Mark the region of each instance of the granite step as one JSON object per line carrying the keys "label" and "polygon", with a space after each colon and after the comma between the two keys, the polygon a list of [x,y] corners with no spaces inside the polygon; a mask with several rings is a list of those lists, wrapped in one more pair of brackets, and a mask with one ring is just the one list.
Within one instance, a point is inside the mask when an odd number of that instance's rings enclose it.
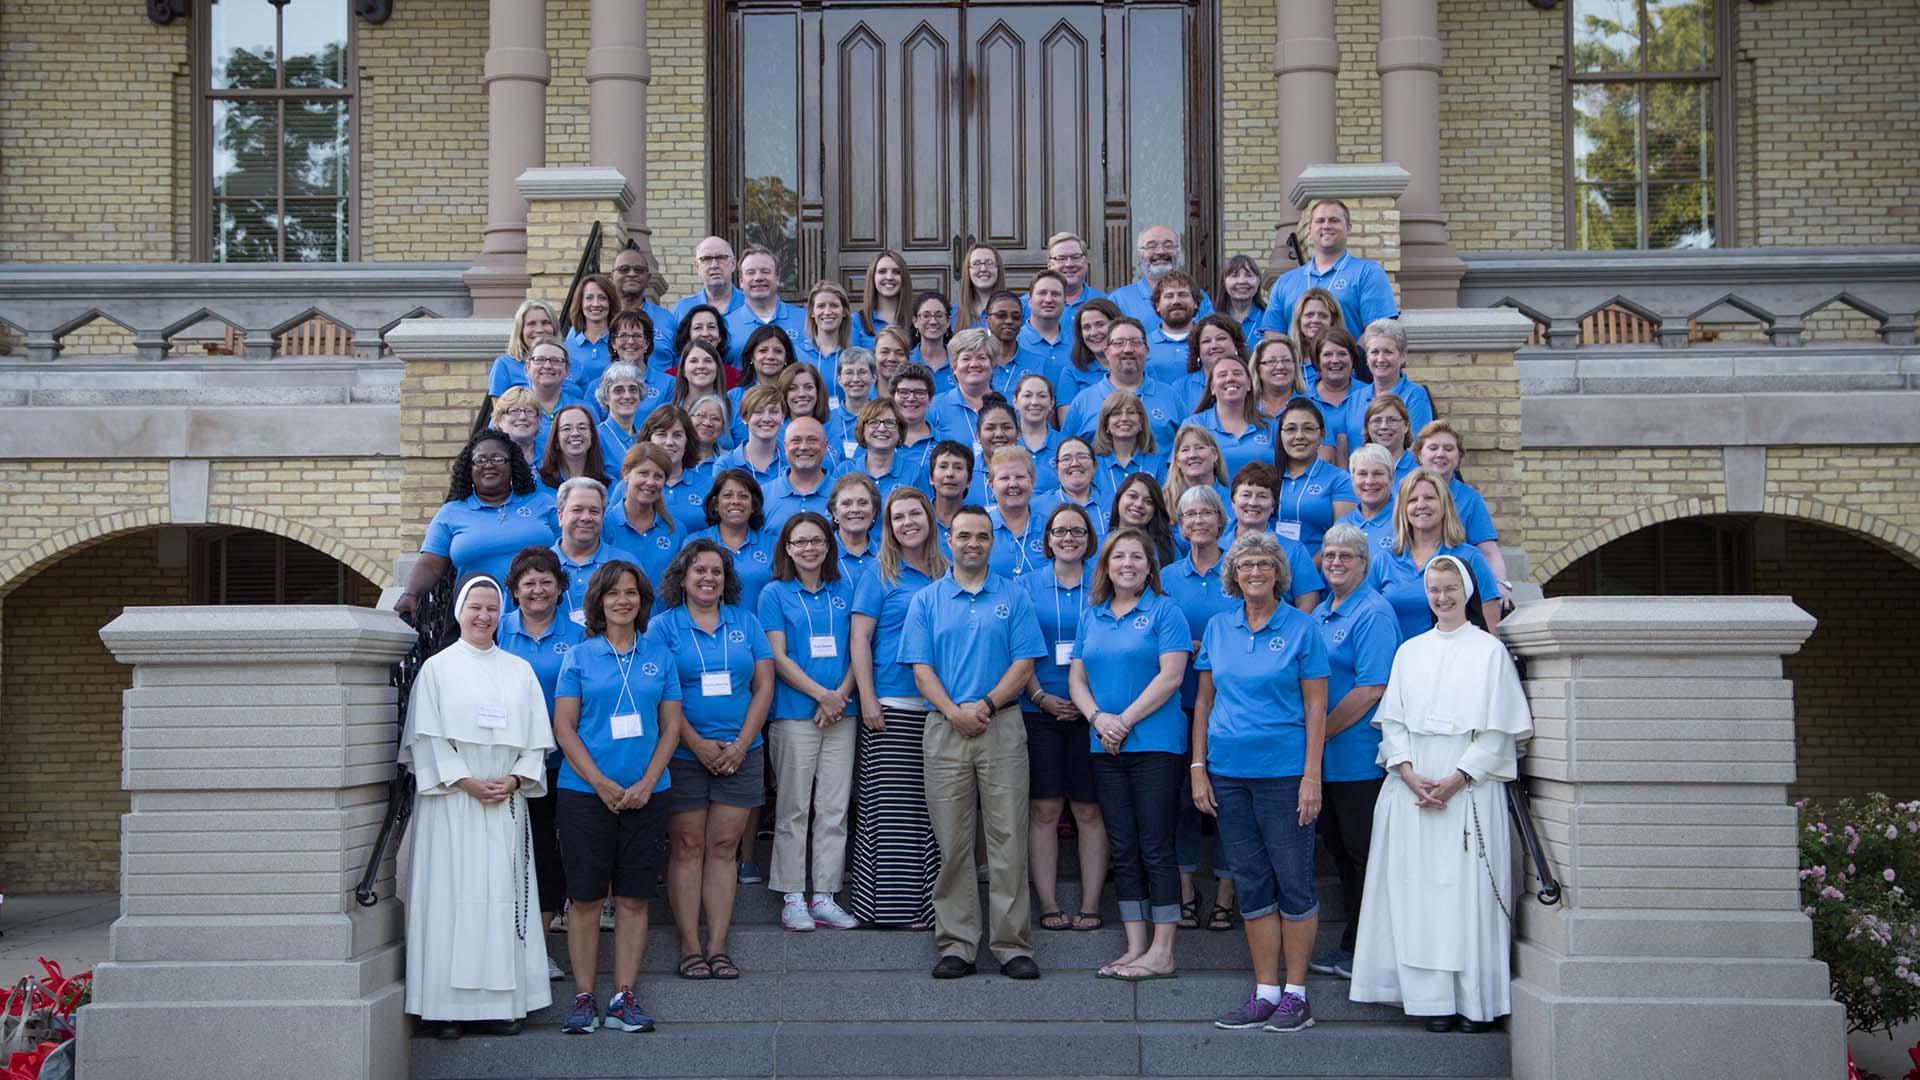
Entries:
{"label": "granite step", "polygon": [[515,1038],[414,1039],[410,1048],[414,1080],[586,1080],[598,1077],[1139,1077],[1507,1077],[1510,1051],[1504,1031],[1479,1035],[1433,1034],[1409,1022],[1329,1022],[1288,1035],[1258,1031],[1223,1031],[1198,1022],[986,1021],[915,1021],[745,1022],[670,1023],[642,1036],[604,1030],[589,1036],[564,1036],[555,1025],[536,1024]]}

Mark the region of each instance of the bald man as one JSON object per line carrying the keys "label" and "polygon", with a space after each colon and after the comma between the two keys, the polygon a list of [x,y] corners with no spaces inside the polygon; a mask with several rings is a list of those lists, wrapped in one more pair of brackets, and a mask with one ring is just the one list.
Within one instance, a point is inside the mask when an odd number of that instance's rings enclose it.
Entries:
{"label": "bald man", "polygon": [[827,516],[830,490],[829,476],[825,466],[828,443],[824,427],[812,416],[802,416],[789,422],[783,436],[786,470],[763,487],[766,524],[770,530],[778,530],[790,516],[802,511],[813,511]]}
{"label": "bald man", "polygon": [[[1136,249],[1139,277],[1134,281],[1112,292],[1108,297],[1127,315],[1139,320],[1149,333],[1161,326],[1161,320],[1153,301],[1153,287],[1162,275],[1183,265],[1179,237],[1171,227],[1157,223],[1142,230],[1137,241]],[[1197,308],[1194,319],[1210,313],[1215,309],[1205,291],[1196,288]]]}
{"label": "bald man", "polygon": [[692,309],[703,304],[714,306],[724,316],[746,304],[746,294],[734,285],[735,257],[732,245],[725,238],[710,236],[698,242],[693,260],[694,280],[700,283],[700,288],[677,302],[673,310],[675,322],[683,321]]}

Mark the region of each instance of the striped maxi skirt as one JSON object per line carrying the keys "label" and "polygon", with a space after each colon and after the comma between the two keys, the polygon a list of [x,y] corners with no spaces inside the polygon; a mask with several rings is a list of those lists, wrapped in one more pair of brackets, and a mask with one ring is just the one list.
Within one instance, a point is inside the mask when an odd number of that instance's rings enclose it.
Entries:
{"label": "striped maxi skirt", "polygon": [[885,730],[877,733],[863,726],[859,730],[854,792],[854,823],[848,908],[862,922],[886,926],[932,925],[932,890],[941,865],[926,802],[922,740],[927,714],[922,710],[887,707],[883,710]]}

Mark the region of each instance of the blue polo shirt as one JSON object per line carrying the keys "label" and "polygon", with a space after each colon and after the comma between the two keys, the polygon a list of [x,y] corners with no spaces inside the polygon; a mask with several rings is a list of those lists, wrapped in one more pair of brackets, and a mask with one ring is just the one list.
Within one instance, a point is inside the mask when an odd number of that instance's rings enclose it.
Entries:
{"label": "blue polo shirt", "polygon": [[[953,389],[956,383],[950,362],[936,368],[929,368],[934,378],[934,396]],[[909,351],[909,363],[926,365],[918,344]]]}
{"label": "blue polo shirt", "polygon": [[[1147,414],[1147,420],[1158,445],[1171,447],[1178,425],[1186,418],[1187,410],[1183,395],[1175,389],[1148,377],[1134,393],[1141,398]],[[1065,420],[1061,426],[1064,432],[1091,438],[1098,421],[1099,412],[1109,394],[1118,389],[1106,375],[1084,389],[1072,401]]]}
{"label": "blue polo shirt", "polygon": [[[1330,662],[1327,707],[1329,715],[1356,686],[1386,686],[1400,639],[1396,616],[1384,597],[1363,586],[1356,588],[1336,610],[1331,595],[1313,611]],[[1381,733],[1370,723],[1376,709],[1369,709],[1359,720],[1326,742],[1323,753],[1323,780],[1330,782],[1374,780],[1384,775],[1376,762]]]}
{"label": "blue polo shirt", "polygon": [[[877,340],[877,334],[891,324],[885,318],[857,311],[848,315],[850,330],[850,344],[870,349]],[[903,305],[910,302],[910,298],[904,295],[899,299]]]}
{"label": "blue polo shirt", "polygon": [[[759,468],[747,457],[746,448],[744,444],[719,453],[712,463],[711,472],[715,476],[721,471],[734,468],[743,469],[753,477],[764,493],[766,487],[785,472],[784,450],[777,444],[774,455],[765,469]],[[711,480],[708,485],[711,490]]]}
{"label": "blue polo shirt", "polygon": [[556,612],[556,617],[565,618],[583,626],[585,621],[585,597],[591,577],[601,566],[613,561],[625,561],[645,567],[637,553],[615,545],[606,538],[603,528],[602,542],[587,560],[577,562],[565,553],[559,541],[549,545],[568,574],[568,585]]}
{"label": "blue polo shirt", "polygon": [[823,468],[818,484],[811,493],[797,491],[792,484],[789,475],[784,471],[763,486],[764,514],[771,530],[784,525],[787,519],[800,512],[811,511],[830,518],[828,507],[833,478],[831,469]]}
{"label": "blue polo shirt", "polygon": [[1055,489],[1058,485],[1058,477],[1054,461],[1060,442],[1066,437],[1056,429],[1049,427],[1042,447],[1038,449],[1029,446],[1022,436],[1017,443],[1022,449],[1027,449],[1034,459],[1035,480],[1034,493]]}
{"label": "blue polo shirt", "polygon": [[1407,377],[1403,371],[1400,379],[1391,389],[1383,390],[1372,383],[1362,384],[1355,388],[1360,399],[1359,411],[1363,429],[1366,410],[1377,397],[1390,393],[1400,398],[1409,412],[1410,430],[1416,435],[1436,417],[1430,394],[1426,388]]}
{"label": "blue polo shirt", "polygon": [[[1179,607],[1188,624],[1192,645],[1214,615],[1233,610],[1240,605],[1240,601],[1227,596],[1224,591],[1222,572],[1225,560],[1223,555],[1204,575],[1196,569],[1189,555],[1161,570],[1161,579],[1167,594]],[[1194,707],[1198,678],[1197,669],[1190,663],[1183,680],[1180,703],[1182,709],[1190,710]]]}
{"label": "blue polo shirt", "polygon": [[[1150,332],[1162,324],[1152,302],[1152,285],[1142,277],[1109,293],[1108,298],[1116,304],[1124,314],[1135,318]],[[1195,320],[1213,312],[1215,308],[1206,292],[1196,287],[1195,292],[1198,306],[1194,315]]]}
{"label": "blue polo shirt", "polygon": [[[1111,601],[1087,608],[1080,617],[1072,657],[1082,663],[1092,695],[1101,711],[1118,713],[1129,707],[1159,673],[1161,657],[1174,652],[1186,658],[1193,647],[1190,629],[1178,602],[1149,588],[1126,616],[1115,616]],[[1189,733],[1177,692],[1132,728],[1122,746],[1122,752],[1162,752],[1183,754],[1188,750]],[[1096,754],[1103,751],[1097,732],[1089,730],[1090,747]]]}
{"label": "blue polo shirt", "polygon": [[894,489],[903,485],[918,488],[930,495],[930,488],[924,467],[919,465],[922,454],[896,450],[888,471],[876,476],[869,471],[867,449],[861,446],[853,457],[836,468],[834,477],[856,472],[866,476],[876,484],[882,505]]}
{"label": "blue polo shirt", "polygon": [[712,305],[703,288],[678,300],[673,308],[672,315],[677,327],[678,322],[683,321],[694,308],[704,305],[714,306],[720,309],[723,317],[744,306],[746,299],[744,292],[736,285],[732,289],[727,302],[724,306]]}
{"label": "blue polo shirt", "polygon": [[955,704],[984,699],[1017,659],[1043,660],[1046,652],[1029,593],[990,571],[976,593],[960,587],[951,571],[912,598],[906,617],[898,657],[900,663],[929,665]]}
{"label": "blue polo shirt", "polygon": [[1227,432],[1222,425],[1216,407],[1194,414],[1189,422],[1198,425],[1212,434],[1219,445],[1224,468],[1229,478],[1235,476],[1242,467],[1256,461],[1270,464],[1274,463],[1274,425],[1263,416],[1238,435]]}
{"label": "blue polo shirt", "polygon": [[1073,340],[1070,323],[1062,321],[1057,333],[1057,340],[1049,341],[1029,322],[1023,325],[1016,340],[1018,350],[1014,363],[1022,370],[1043,374],[1051,380],[1062,364],[1069,364]]}
{"label": "blue polo shirt", "polygon": [[[1291,604],[1299,597],[1308,593],[1324,592],[1326,586],[1314,560],[1314,551],[1282,534],[1274,532],[1287,561],[1290,573],[1290,582],[1282,596],[1283,602]],[[1219,544],[1223,551],[1230,550],[1238,534],[1239,524],[1235,523],[1221,536]],[[1267,531],[1273,532],[1270,523]]]}
{"label": "blue polo shirt", "polygon": [[[1058,580],[1052,562],[1048,561],[1030,574],[1023,575],[1017,583],[1027,591],[1036,616],[1046,654],[1035,662],[1035,675],[1044,693],[1070,698],[1069,677],[1073,643],[1078,632],[1080,617],[1086,607],[1091,568],[1083,568],[1081,582],[1071,587],[1063,587]],[[1023,694],[1023,707],[1030,712],[1037,712],[1039,707]],[[1067,649],[1064,654],[1059,650],[1063,642]]]}
{"label": "blue polo shirt", "polygon": [[670,509],[676,520],[689,529],[704,524],[704,502],[711,489],[713,472],[712,463],[708,462],[688,468],[683,468],[679,482],[663,485],[661,499]]}
{"label": "blue polo shirt", "polygon": [[653,338],[647,366],[648,373],[655,376],[665,376],[670,369],[677,366],[678,359],[673,349],[679,322],[666,308],[650,300],[645,300],[641,307],[653,324]]}
{"label": "blue polo shirt", "polygon": [[1398,483],[1409,473],[1419,467],[1419,461],[1410,447],[1394,462],[1394,484],[1397,492]]}
{"label": "blue polo shirt", "polygon": [[1194,331],[1191,323],[1185,336],[1170,338],[1163,324],[1151,328],[1145,333],[1148,352],[1146,376],[1174,388],[1181,388],[1188,376],[1187,364],[1190,352],[1189,339]]}
{"label": "blue polo shirt", "polygon": [[[584,641],[585,630],[556,610],[545,632],[537,637],[525,629],[522,610],[507,612],[501,619],[498,635],[498,644],[508,652],[527,661],[533,669],[546,701],[549,717],[553,716],[556,682],[563,662],[570,649]],[[556,748],[547,755],[548,767],[557,767],[561,752]]]}
{"label": "blue polo shirt", "polygon": [[910,667],[899,661],[898,656],[910,603],[916,595],[931,584],[931,578],[912,567],[902,564],[897,583],[888,585],[877,568],[863,577],[855,586],[854,613],[875,620],[871,646],[874,669],[875,694],[881,698],[921,698]]}
{"label": "blue polo shirt", "polygon": [[1457,514],[1465,531],[1467,543],[1475,545],[1483,542],[1497,540],[1498,534],[1484,499],[1477,490],[1468,485],[1456,476],[1449,484],[1449,492],[1454,501]]}
{"label": "blue polo shirt", "polygon": [[743,352],[747,338],[762,325],[777,325],[786,332],[794,346],[794,355],[797,360],[800,354],[800,342],[806,335],[806,313],[798,306],[777,299],[774,313],[770,318],[762,319],[747,305],[743,296],[742,303],[725,314],[724,321],[728,336],[728,360],[735,366],[744,369],[746,365]]}
{"label": "blue polo shirt", "polygon": [[556,508],[551,494],[539,490],[526,495],[511,495],[500,507],[485,504],[476,493],[463,500],[443,504],[429,524],[420,548],[421,552],[449,559],[457,578],[470,573],[484,573],[503,586],[514,555],[526,546],[551,546],[558,535]]}
{"label": "blue polo shirt", "polygon": [[[659,705],[664,701],[681,701],[683,688],[672,676],[673,655],[649,634],[641,636],[626,654],[618,654],[603,636],[590,637],[566,653],[556,680],[555,698],[574,698],[581,703],[576,730],[594,764],[608,779],[625,787],[640,781],[658,745],[660,734]],[[563,759],[557,783],[561,789],[591,794],[594,790]],[[614,738],[613,717],[637,715],[637,734]],[[671,787],[669,771],[663,769],[652,791],[656,794]]]}
{"label": "blue polo shirt", "polygon": [[[1096,550],[1110,528],[1111,495],[1095,480],[1087,502],[1075,503],[1088,512],[1094,523],[1093,550]],[[1035,495],[1031,502],[1032,512],[1044,522],[1061,503],[1073,501],[1067,497],[1064,489],[1056,488]]]}
{"label": "blue polo shirt", "polygon": [[514,386],[529,386],[530,383],[524,363],[508,354],[503,353],[494,360],[489,372],[488,394],[495,398]]}
{"label": "blue polo shirt", "polygon": [[689,539],[698,538],[712,539],[731,553],[734,572],[741,585],[740,606],[750,612],[757,610],[759,595],[772,580],[772,554],[778,538],[778,533],[770,529],[749,530],[742,546],[736,550],[729,547],[721,535],[719,526],[715,525],[692,533]]}
{"label": "blue polo shirt", "polygon": [[878,521],[868,531],[864,552],[857,555],[851,552],[836,529],[834,539],[837,548],[841,572],[850,581],[856,583],[877,566],[881,545]]}
{"label": "blue polo shirt", "polygon": [[1317,551],[1325,531],[1335,520],[1334,505],[1335,501],[1358,502],[1347,472],[1317,457],[1299,477],[1287,477],[1283,471],[1276,498],[1275,531],[1284,534],[1283,526],[1298,523],[1298,537],[1292,537],[1312,551]]}
{"label": "blue polo shirt", "polygon": [[1056,365],[1051,374],[1056,406],[1060,408],[1070,407],[1082,391],[1107,378],[1107,372],[1096,361],[1083,370],[1071,361],[1071,349],[1066,358]]}
{"label": "blue polo shirt", "polygon": [[671,527],[656,511],[653,522],[643,533],[632,526],[623,502],[616,502],[607,510],[603,525],[603,537],[605,541],[631,553],[647,575],[649,583],[657,597],[666,568],[685,541],[687,533],[680,517],[676,517]]}
{"label": "blue polo shirt", "polygon": [[1380,511],[1369,519],[1359,507],[1340,518],[1340,523],[1354,525],[1367,535],[1369,547],[1369,565],[1392,551],[1394,540],[1394,530],[1393,519],[1394,501],[1390,499]]}
{"label": "blue polo shirt", "polygon": [[1325,273],[1319,272],[1311,255],[1306,263],[1283,274],[1270,292],[1260,330],[1288,333],[1298,299],[1310,288],[1320,288],[1329,292],[1339,304],[1345,325],[1356,341],[1367,324],[1375,319],[1397,317],[1400,311],[1382,264],[1346,252]]}
{"label": "blue polo shirt", "polygon": [[978,435],[979,411],[967,404],[960,390],[956,387],[936,395],[927,413],[927,421],[939,439],[949,439],[971,447],[976,457],[980,456],[981,447]]}
{"label": "blue polo shirt", "polygon": [[1121,463],[1115,454],[1095,455],[1094,488],[1105,492],[1110,499],[1127,477],[1141,473],[1151,476],[1157,481],[1163,481],[1168,468],[1168,457],[1164,450],[1152,453],[1135,452],[1127,463]]}
{"label": "blue polo shirt", "polygon": [[[1409,553],[1395,553],[1390,549],[1371,556],[1369,580],[1389,603],[1395,613],[1403,642],[1433,627],[1434,621],[1425,591],[1423,572],[1425,566],[1415,566]],[[1439,546],[1435,554],[1454,555],[1465,563],[1474,577],[1477,594],[1484,606],[1497,605],[1499,601],[1497,580],[1480,552],[1468,544]]]}
{"label": "blue polo shirt", "polygon": [[849,460],[862,451],[857,438],[857,409],[849,409],[844,402],[840,406],[831,408],[825,425],[829,445],[842,461]]}
{"label": "blue polo shirt", "polygon": [[[665,669],[677,677],[678,688],[689,727],[703,739],[727,741],[736,737],[742,729],[751,698],[755,663],[772,658],[760,621],[745,606],[723,605],[719,610],[719,623],[712,634],[693,624],[690,611],[684,605],[664,611],[650,622],[646,638],[664,648],[670,667]],[[709,695],[704,692],[703,673],[727,673],[729,694]],[[684,744],[675,751],[677,759],[698,760]],[[761,746],[764,737],[757,734],[749,750]]]}
{"label": "blue polo shirt", "polygon": [[1356,379],[1351,381],[1346,396],[1340,404],[1331,403],[1321,392],[1322,383],[1317,380],[1310,387],[1306,396],[1321,412],[1325,427],[1324,443],[1329,447],[1336,446],[1340,436],[1347,438],[1346,450],[1349,454],[1366,443],[1365,412],[1367,401],[1360,392],[1366,386]]}
{"label": "blue polo shirt", "polygon": [[594,404],[593,393],[602,375],[611,362],[610,333],[597,340],[589,339],[582,330],[574,329],[568,332],[564,340],[570,361],[566,383],[583,400]]}
{"label": "blue polo shirt", "polygon": [[1026,530],[1016,534],[1006,522],[999,508],[990,509],[988,515],[993,525],[994,541],[990,555],[989,568],[992,574],[1015,579],[1033,574],[1048,563],[1043,546],[1045,519],[1034,512],[1030,504]]}
{"label": "blue polo shirt", "polygon": [[1208,769],[1216,775],[1249,779],[1299,776],[1304,774],[1306,742],[1304,702],[1300,684],[1303,680],[1329,678],[1330,670],[1325,645],[1311,617],[1282,603],[1261,628],[1249,627],[1243,604],[1212,618],[1205,629],[1193,664],[1201,671],[1210,671],[1215,696],[1208,717]]}
{"label": "blue polo shirt", "polygon": [[[808,590],[797,580],[771,582],[758,600],[758,618],[766,632],[782,632],[785,636],[785,654],[815,682],[830,689],[838,686],[850,668],[849,632],[855,584],[843,573],[839,580],[822,584],[818,590]],[[779,677],[771,715],[772,719],[810,721],[817,706],[811,697]],[[832,641],[831,656],[814,656],[813,640]],[[857,710],[851,696],[845,713],[851,715]]]}
{"label": "blue polo shirt", "polygon": [[1248,316],[1240,321],[1239,325],[1245,342],[1249,350],[1258,343],[1262,335],[1261,326],[1264,319],[1266,307],[1256,302],[1250,305]]}

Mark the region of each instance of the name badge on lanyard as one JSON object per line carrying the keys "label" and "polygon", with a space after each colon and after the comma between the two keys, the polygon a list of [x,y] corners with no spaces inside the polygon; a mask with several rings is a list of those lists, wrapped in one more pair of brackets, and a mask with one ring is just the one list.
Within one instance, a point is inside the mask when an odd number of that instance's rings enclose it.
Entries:
{"label": "name badge on lanyard", "polygon": [[837,657],[837,642],[833,635],[809,635],[810,658],[816,659]]}
{"label": "name badge on lanyard", "polygon": [[1057,666],[1067,667],[1071,664],[1074,641],[1070,640],[1063,640],[1055,642],[1054,659]]}
{"label": "name badge on lanyard", "polygon": [[616,740],[635,738],[641,737],[644,733],[643,719],[639,713],[624,713],[610,716],[611,737]]}
{"label": "name badge on lanyard", "polygon": [[1283,521],[1275,523],[1275,530],[1279,535],[1296,542],[1300,542],[1301,532],[1301,522],[1297,521]]}
{"label": "name badge on lanyard", "polygon": [[725,671],[719,672],[703,672],[701,676],[701,693],[703,697],[727,697],[732,695],[731,673]]}
{"label": "name badge on lanyard", "polygon": [[843,457],[849,460],[855,457],[859,447],[857,441],[851,440],[843,440]]}
{"label": "name badge on lanyard", "polygon": [[584,626],[586,622],[586,618],[584,608],[570,610],[569,617],[572,622],[577,625]]}
{"label": "name badge on lanyard", "polygon": [[506,729],[508,716],[506,710],[503,706],[495,705],[477,705],[474,711],[474,719],[479,727],[485,729]]}

